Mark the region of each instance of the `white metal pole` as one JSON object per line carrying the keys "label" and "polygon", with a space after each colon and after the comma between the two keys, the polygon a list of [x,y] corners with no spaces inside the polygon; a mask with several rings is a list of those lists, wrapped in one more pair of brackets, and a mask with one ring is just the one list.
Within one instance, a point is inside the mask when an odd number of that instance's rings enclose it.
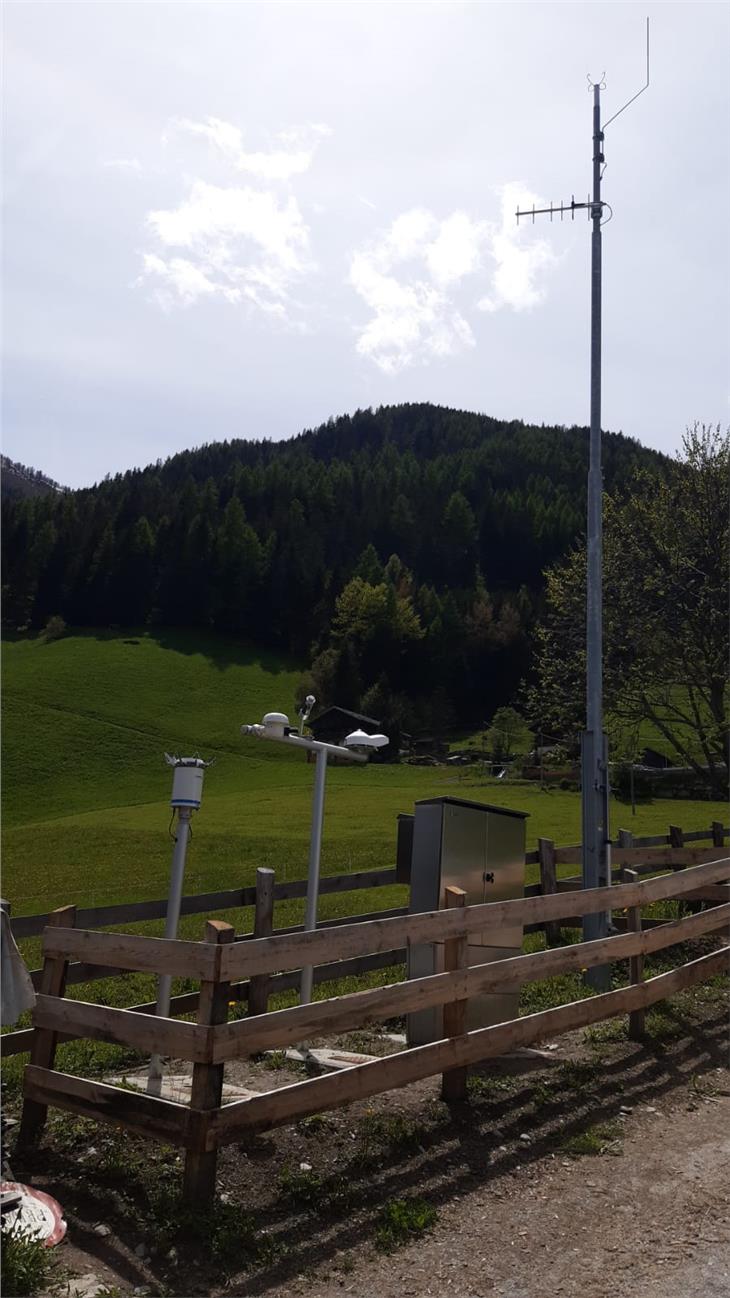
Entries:
{"label": "white metal pole", "polygon": [[[327,750],[321,747],[317,752],[312,809],[312,816],[305,921],[304,926],[306,931],[316,930],[317,920],[321,847],[322,839],[327,761]],[[300,987],[300,1004],[310,1003],[312,997],[313,967],[302,967]]]}
{"label": "white metal pole", "polygon": [[[165,939],[175,939],[177,935],[183,891],[186,856],[190,832],[192,808],[182,806],[178,807],[178,823],[172,862],[170,886],[165,929]],[[167,973],[159,976],[156,1014],[161,1017],[169,1017],[172,979]],[[161,1092],[162,1074],[162,1060],[160,1054],[155,1054],[151,1057],[148,1075],[147,1093],[159,1096]]]}

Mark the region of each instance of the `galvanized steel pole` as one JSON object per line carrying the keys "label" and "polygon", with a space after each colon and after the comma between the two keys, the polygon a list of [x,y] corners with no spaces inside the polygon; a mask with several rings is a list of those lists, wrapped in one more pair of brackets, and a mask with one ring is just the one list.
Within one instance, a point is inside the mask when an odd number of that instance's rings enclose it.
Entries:
{"label": "galvanized steel pole", "polygon": [[[317,924],[321,847],[322,840],[327,764],[327,749],[321,748],[316,755],[315,779],[314,783],[306,907],[304,926],[305,931],[315,931]],[[313,983],[313,967],[306,966],[301,969],[300,992],[300,1004],[311,1003]]]}
{"label": "galvanized steel pole", "polygon": [[[591,259],[591,368],[590,391],[590,452],[587,511],[586,692],[586,729],[582,737],[582,801],[583,887],[606,886],[610,881],[609,867],[608,778],[607,746],[603,724],[602,526],[601,407],[602,215],[601,176],[604,159],[600,111],[600,84],[593,85],[593,189],[590,213],[592,221]],[[583,917],[583,937],[586,942],[608,934],[608,917],[605,913]],[[609,966],[590,970],[589,981],[597,989],[605,989],[610,979]]]}
{"label": "galvanized steel pole", "polygon": [[[590,440],[587,513],[586,681],[586,727],[581,736],[583,888],[605,886],[611,883],[608,746],[603,724],[602,526],[601,409],[602,220],[604,205],[601,198],[601,179],[605,160],[603,150],[604,132],[649,86],[649,18],[646,22],[646,83],[601,127],[600,91],[604,81],[593,83],[593,193],[586,203],[552,204],[548,207],[517,210],[516,219],[550,214],[550,220],[587,209],[592,223],[591,261],[591,339]],[[610,911],[583,918],[583,938],[588,941],[607,936],[610,926]],[[610,967],[606,965],[589,971],[586,980],[597,990],[607,989],[610,982]]]}
{"label": "galvanized steel pole", "polygon": [[[178,809],[178,822],[172,861],[170,885],[164,937],[172,941],[177,937],[183,894],[186,858],[191,828],[192,809],[181,805]],[[156,1009],[157,1016],[166,1018],[170,1016],[172,976],[164,973],[159,976]],[[147,1093],[160,1096],[162,1091],[163,1065],[162,1057],[155,1052],[150,1059],[147,1083]]]}

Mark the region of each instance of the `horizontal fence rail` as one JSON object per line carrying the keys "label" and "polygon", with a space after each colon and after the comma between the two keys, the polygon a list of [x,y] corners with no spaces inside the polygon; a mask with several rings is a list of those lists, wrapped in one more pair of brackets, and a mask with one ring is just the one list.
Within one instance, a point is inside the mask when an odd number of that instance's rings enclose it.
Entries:
{"label": "horizontal fence rail", "polygon": [[483,1060],[525,1046],[543,1037],[562,1033],[660,1001],[673,993],[730,970],[730,948],[724,948],[642,983],[500,1024],[407,1050],[399,1054],[346,1069],[340,1073],[309,1080],[221,1107],[212,1118],[206,1141],[209,1148],[240,1140],[242,1131],[266,1129],[418,1081],[429,1076]]}
{"label": "horizontal fence rail", "polygon": [[[79,927],[93,929],[166,918],[168,903],[166,899],[91,908],[78,908],[77,919]],[[181,905],[181,915],[203,914],[223,910],[253,907],[256,901],[256,886],[183,897]],[[323,876],[320,881],[319,896],[328,895],[392,885],[397,882],[395,867],[330,876]],[[14,937],[18,940],[40,935],[49,923],[50,913],[11,917],[11,927]],[[274,901],[301,899],[306,897],[307,881],[302,879],[276,884],[274,888]]]}
{"label": "horizontal fence rail", "polygon": [[[676,869],[676,861],[663,861],[672,872],[640,881],[625,865],[633,881],[602,889],[565,891],[425,913],[336,921],[312,932],[291,931],[237,941],[231,924],[208,920],[205,942],[194,942],[76,929],[73,906],[54,912],[43,936],[44,963],[31,1037],[31,1063],[26,1067],[21,1138],[34,1139],[43,1127],[49,1105],[119,1124],[136,1132],[186,1148],[185,1194],[189,1201],[204,1202],[214,1194],[217,1149],[251,1130],[266,1129],[443,1072],[445,1097],[465,1097],[466,1066],[544,1038],[627,1012],[631,1036],[643,1026],[644,1009],[669,995],[730,969],[730,944],[644,982],[641,962],[646,955],[730,928],[730,854],[719,859]],[[439,1041],[229,1104],[222,1104],[223,1068],[227,1061],[438,1005],[444,1006],[444,1037]],[[193,1066],[191,1102],[188,1106],[54,1070],[56,1043],[77,1036],[113,1042],[189,1061]],[[454,1011],[478,993],[518,988],[526,982],[622,960],[630,962],[629,986],[486,1028],[464,1033],[462,1016]],[[197,1010],[197,1023],[155,1017],[153,1004],[124,1009],[65,999],[66,979],[72,960],[83,966],[171,973],[201,979],[200,991],[173,998],[172,1008],[177,1014]],[[625,931],[588,943],[583,942],[462,968],[455,956],[469,933],[515,923],[543,925],[600,911],[626,909]],[[267,998],[298,983],[300,966],[326,960],[315,969],[318,983],[403,962],[410,943],[446,942],[447,971],[268,1013]],[[701,896],[719,904],[697,913],[643,928],[640,908],[657,901]],[[228,1022],[229,1003],[246,999],[253,984],[263,996],[248,1017]]]}
{"label": "horizontal fence rail", "polygon": [[337,1031],[474,996],[478,993],[513,990],[529,982],[640,954],[646,955],[711,932],[730,928],[730,902],[710,910],[648,930],[514,957],[348,994],[228,1023],[216,1030],[214,1060],[218,1062],[292,1044],[324,1031]]}
{"label": "horizontal fence rail", "polygon": [[[659,865],[679,870],[713,856],[712,850],[696,851],[675,845],[708,838],[721,847],[730,829],[715,821],[708,830],[688,831],[672,825],[669,835],[635,838],[629,831],[619,830],[619,846],[613,848],[613,878],[620,883],[626,867],[632,865],[636,874],[655,873]],[[581,847],[561,847],[541,838],[541,849],[526,854],[525,861],[540,863],[541,882],[524,887],[525,898],[576,890],[583,883],[580,876],[556,879],[555,864],[570,864],[580,859]],[[89,908],[76,910],[76,927],[93,929],[125,922],[140,922],[162,918],[166,912],[166,900]],[[182,915],[206,913],[216,909],[251,908],[256,904],[257,886],[200,894],[182,899]],[[407,953],[401,948],[393,948],[392,959],[387,952],[314,967],[315,983],[362,973],[391,964],[403,964]],[[323,896],[400,883],[393,867],[323,877],[320,890]],[[73,960],[66,966],[66,984],[73,985],[119,976],[130,971],[128,967]],[[318,930],[394,917],[408,913],[404,906],[378,912],[319,921]],[[523,924],[525,933],[545,931],[550,942],[557,942],[559,929],[580,925],[580,914],[555,920],[539,920]],[[14,937],[21,939],[41,934],[53,913],[11,918]],[[2,1055],[6,1057],[29,1050],[33,1029],[22,1029],[2,1035]],[[307,880],[297,880],[273,885],[273,902],[305,897]],[[688,895],[686,899],[720,903],[727,899],[727,885],[707,887]],[[198,1008],[198,990],[173,997],[170,1010],[178,1015]],[[293,988],[298,980],[294,974],[280,973],[267,980],[272,994]],[[238,1000],[248,999],[248,979],[234,983],[233,991]],[[284,929],[272,929],[272,936],[292,935],[303,930],[301,924]],[[42,968],[29,971],[35,990],[41,989]],[[155,1003],[129,1007],[136,1013],[155,1013]],[[662,847],[673,844],[668,853],[645,852],[640,849]],[[236,941],[250,942],[255,934],[236,934]],[[619,916],[614,923],[619,930],[627,925]],[[651,919],[644,921],[644,928],[662,923]],[[72,1040],[76,1034],[61,1034],[59,1039]]]}
{"label": "horizontal fence rail", "polygon": [[579,916],[680,897],[701,885],[719,882],[727,878],[730,856],[692,868],[681,875],[665,875],[642,882],[469,906],[462,910],[436,911],[330,929],[323,933],[318,930],[289,937],[256,939],[229,947],[222,955],[221,975],[230,979],[252,973],[261,974],[299,967],[326,957],[342,957],[378,951],[394,945],[394,938],[414,943],[436,942],[478,931],[534,921],[556,920],[568,915]]}
{"label": "horizontal fence rail", "polygon": [[[77,909],[78,927],[92,929],[164,919],[167,912],[167,899]],[[636,838],[627,831],[618,832],[631,838],[631,849],[619,845],[611,847],[613,865],[632,864],[632,859],[621,856],[626,850],[668,846],[678,849],[679,839],[683,845],[710,839],[714,846],[722,847],[724,840],[730,833],[730,827],[715,821],[708,830],[686,831],[673,827],[675,833]],[[251,886],[184,897],[181,906],[181,915],[207,914],[217,911],[254,907],[256,900],[256,887]],[[399,883],[394,866],[380,869],[321,877],[319,895],[329,895],[384,886],[391,886]],[[40,935],[48,924],[52,912],[30,915],[11,916],[11,928],[16,941]],[[274,884],[274,901],[301,899],[306,897],[307,881],[303,879]],[[583,858],[581,845],[560,846],[551,843],[556,864],[579,864]],[[525,864],[540,864],[540,850],[525,853]],[[677,867],[695,863],[688,854],[684,860],[675,859]],[[530,885],[525,891],[527,895],[539,891],[541,885]],[[633,858],[641,863],[646,859],[644,855]]]}

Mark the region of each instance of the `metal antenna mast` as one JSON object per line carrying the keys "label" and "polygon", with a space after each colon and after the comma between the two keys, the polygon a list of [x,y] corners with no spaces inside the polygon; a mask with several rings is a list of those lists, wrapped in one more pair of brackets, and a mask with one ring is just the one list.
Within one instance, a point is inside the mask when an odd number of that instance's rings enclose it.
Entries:
{"label": "metal antenna mast", "polygon": [[[601,127],[600,91],[605,87],[604,79],[589,85],[593,92],[593,175],[592,196],[584,203],[572,203],[540,209],[517,210],[517,219],[544,214],[564,216],[569,211],[573,220],[576,210],[586,210],[592,223],[591,254],[590,454],[587,498],[586,692],[586,728],[581,737],[582,833],[583,855],[583,888],[607,886],[611,881],[610,850],[608,745],[603,723],[602,622],[602,480],[601,453],[601,377],[602,239],[603,208],[607,206],[601,198],[601,181],[605,168],[604,131],[649,85],[649,18],[646,22],[646,84]],[[608,911],[583,918],[583,941],[595,940],[608,935],[610,918]],[[586,980],[597,990],[606,990],[610,984],[610,966],[603,966],[590,970]]]}

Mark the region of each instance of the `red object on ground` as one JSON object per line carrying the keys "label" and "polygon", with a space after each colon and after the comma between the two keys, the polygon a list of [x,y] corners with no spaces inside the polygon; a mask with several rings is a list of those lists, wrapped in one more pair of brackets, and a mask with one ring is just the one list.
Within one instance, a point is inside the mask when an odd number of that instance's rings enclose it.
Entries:
{"label": "red object on ground", "polygon": [[21,1206],[3,1215],[3,1229],[14,1226],[19,1222],[19,1228],[23,1233],[43,1241],[49,1248],[59,1243],[65,1235],[67,1227],[61,1207],[57,1201],[42,1191],[23,1184],[9,1181],[1,1181],[0,1192],[13,1191],[22,1194]]}

